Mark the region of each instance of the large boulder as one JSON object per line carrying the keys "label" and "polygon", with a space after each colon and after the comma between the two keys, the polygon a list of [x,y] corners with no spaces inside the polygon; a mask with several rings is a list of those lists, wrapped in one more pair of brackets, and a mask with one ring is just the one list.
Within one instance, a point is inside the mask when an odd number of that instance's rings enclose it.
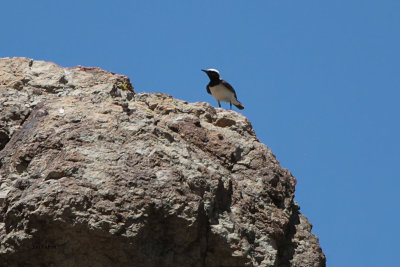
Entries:
{"label": "large boulder", "polygon": [[63,68],[55,64],[23,58],[0,58],[0,266],[234,266],[325,266],[325,257],[306,217],[299,213],[299,206],[293,201],[296,181],[289,171],[281,167],[270,149],[258,140],[250,123],[245,117],[233,111],[217,109],[206,103],[188,103],[164,94],[135,93],[129,78],[96,68]]}

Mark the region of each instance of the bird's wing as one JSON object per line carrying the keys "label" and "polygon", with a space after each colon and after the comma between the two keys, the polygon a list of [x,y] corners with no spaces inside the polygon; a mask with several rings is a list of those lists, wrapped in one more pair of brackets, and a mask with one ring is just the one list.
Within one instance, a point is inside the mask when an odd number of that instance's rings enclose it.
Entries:
{"label": "bird's wing", "polygon": [[210,94],[211,94],[211,92],[209,88],[211,86],[207,85],[206,89],[207,87],[207,93]]}
{"label": "bird's wing", "polygon": [[229,90],[234,93],[235,98],[237,99],[236,93],[233,87],[227,82],[223,80],[221,81],[222,85],[223,85]]}

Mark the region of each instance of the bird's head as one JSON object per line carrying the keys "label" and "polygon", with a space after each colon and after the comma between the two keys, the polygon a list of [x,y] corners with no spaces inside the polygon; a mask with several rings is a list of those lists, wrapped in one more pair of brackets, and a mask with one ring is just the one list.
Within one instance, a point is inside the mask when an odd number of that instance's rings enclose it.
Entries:
{"label": "bird's head", "polygon": [[214,69],[202,69],[202,71],[206,73],[210,79],[211,80],[218,80],[220,79],[220,75],[218,70]]}

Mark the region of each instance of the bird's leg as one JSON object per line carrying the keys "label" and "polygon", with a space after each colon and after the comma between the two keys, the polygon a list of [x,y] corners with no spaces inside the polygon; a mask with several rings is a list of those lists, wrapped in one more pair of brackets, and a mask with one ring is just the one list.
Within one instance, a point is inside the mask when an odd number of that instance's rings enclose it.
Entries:
{"label": "bird's leg", "polygon": [[218,99],[218,104],[221,109],[221,105],[219,100]]}
{"label": "bird's leg", "polygon": [[232,103],[230,101],[230,110],[232,110]]}

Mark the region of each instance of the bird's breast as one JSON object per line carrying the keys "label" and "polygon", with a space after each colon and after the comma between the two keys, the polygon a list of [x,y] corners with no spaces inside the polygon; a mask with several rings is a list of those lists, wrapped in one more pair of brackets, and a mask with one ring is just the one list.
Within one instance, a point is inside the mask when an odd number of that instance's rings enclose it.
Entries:
{"label": "bird's breast", "polygon": [[215,99],[219,101],[230,102],[234,100],[234,93],[221,84],[218,85],[209,87],[211,93],[214,97]]}

